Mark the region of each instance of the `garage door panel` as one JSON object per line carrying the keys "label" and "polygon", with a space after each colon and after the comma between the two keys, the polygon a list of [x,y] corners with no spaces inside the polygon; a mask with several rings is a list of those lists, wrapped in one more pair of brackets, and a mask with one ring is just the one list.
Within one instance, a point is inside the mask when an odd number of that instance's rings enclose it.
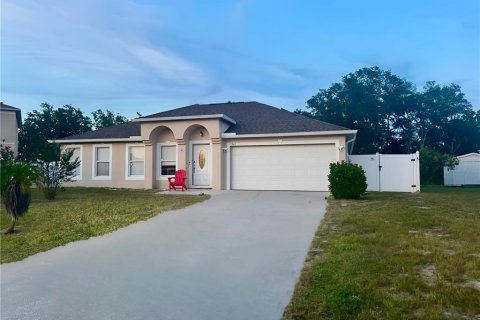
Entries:
{"label": "garage door panel", "polygon": [[236,146],[231,148],[231,188],[241,190],[301,190],[324,191],[328,191],[328,183],[329,163],[336,161],[336,154],[334,144],[322,145],[293,145],[271,146]]}

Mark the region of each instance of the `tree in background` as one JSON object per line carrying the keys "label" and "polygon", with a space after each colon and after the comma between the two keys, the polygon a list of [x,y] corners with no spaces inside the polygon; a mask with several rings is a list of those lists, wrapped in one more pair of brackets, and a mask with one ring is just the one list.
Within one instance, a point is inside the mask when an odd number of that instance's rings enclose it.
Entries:
{"label": "tree in background", "polygon": [[425,147],[430,147],[442,153],[448,153],[457,155],[480,150],[480,111],[475,112],[458,85],[454,84],[442,86],[432,81],[427,83],[421,92],[417,91],[412,83],[378,67],[371,67],[358,70],[343,77],[342,82],[332,84],[328,89],[322,89],[307,102],[307,110],[295,110],[298,113],[345,127],[358,130],[354,152],[359,154],[380,152],[387,153],[410,153]]}
{"label": "tree in background", "polygon": [[471,105],[466,98],[459,85],[453,84],[442,86],[433,81],[428,81],[424,87],[422,92],[418,93],[419,103],[414,119],[412,121],[417,129],[419,148],[427,147],[431,147],[441,152],[459,155],[477,150],[480,146],[480,127],[475,120],[475,113]]}
{"label": "tree in background", "polygon": [[[345,127],[359,130],[355,145],[356,153],[362,153],[387,152],[391,150],[401,149],[403,145],[408,147],[412,144],[413,128],[407,119],[415,112],[416,98],[413,84],[391,73],[376,67],[371,68],[364,68],[343,77],[341,83],[335,83],[326,89],[320,89],[318,93],[308,100],[307,105],[309,112],[302,114],[309,115],[315,118]],[[408,136],[401,133],[409,132]]]}
{"label": "tree in background", "polygon": [[53,144],[57,147],[56,154],[52,154],[50,159],[44,160],[38,160],[37,163],[41,171],[37,184],[47,200],[54,200],[58,190],[64,182],[70,182],[76,173],[76,168],[80,167],[80,162],[78,158],[72,160],[73,150],[66,149],[63,153],[58,146],[59,145]]}
{"label": "tree in background", "polygon": [[57,145],[49,143],[47,141],[62,138],[67,136],[79,134],[84,132],[91,131],[93,127],[97,129],[125,122],[128,119],[117,113],[116,114],[108,110],[104,112],[100,108],[92,113],[93,121],[79,109],[68,104],[56,109],[51,105],[47,103],[42,103],[39,110],[30,111],[24,121],[19,136],[20,144],[19,157],[24,160],[30,162],[38,160],[47,161],[60,161]]}
{"label": "tree in background", "polygon": [[48,140],[62,138],[66,136],[73,135],[92,130],[92,123],[90,118],[84,115],[81,110],[70,105],[65,105],[57,109],[47,103],[40,104],[40,110],[36,110],[29,112],[24,120],[19,135],[19,157],[24,160],[32,162],[38,159],[46,160],[51,158],[52,154],[55,154],[55,146],[48,143]]}
{"label": "tree in background", "polygon": [[114,113],[107,109],[105,112],[100,109],[95,110],[97,111],[92,112],[94,126],[97,130],[98,129],[118,124],[128,121],[128,119],[118,113],[114,114]]}
{"label": "tree in background", "polygon": [[422,184],[443,184],[443,169],[445,165],[450,169],[456,168],[454,167],[459,164],[459,160],[451,154],[442,153],[432,148],[428,147],[423,147],[420,151],[420,180]]}

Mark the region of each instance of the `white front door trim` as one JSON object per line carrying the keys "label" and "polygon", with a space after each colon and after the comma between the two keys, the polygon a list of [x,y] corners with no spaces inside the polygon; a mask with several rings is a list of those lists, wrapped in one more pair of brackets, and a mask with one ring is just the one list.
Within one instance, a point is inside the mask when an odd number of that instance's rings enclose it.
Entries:
{"label": "white front door trim", "polygon": [[277,143],[271,142],[234,142],[226,144],[227,148],[226,147],[227,156],[226,154],[227,160],[227,190],[231,190],[231,147],[252,146],[269,146],[292,145],[315,145],[334,144],[336,152],[336,161],[338,162],[340,159],[340,148],[338,140],[314,140],[304,141],[306,140],[300,141],[284,141],[278,138]]}
{"label": "white front door trim", "polygon": [[[211,188],[212,182],[212,174],[213,168],[212,163],[213,165],[212,156],[212,145],[210,140],[193,140],[189,142],[188,163],[188,182],[187,180],[188,187],[193,189],[198,188]],[[208,145],[209,147],[209,165],[210,177],[209,179],[210,183],[209,185],[201,186],[197,186],[193,185],[193,168],[192,164],[193,156],[193,146],[196,145]]]}

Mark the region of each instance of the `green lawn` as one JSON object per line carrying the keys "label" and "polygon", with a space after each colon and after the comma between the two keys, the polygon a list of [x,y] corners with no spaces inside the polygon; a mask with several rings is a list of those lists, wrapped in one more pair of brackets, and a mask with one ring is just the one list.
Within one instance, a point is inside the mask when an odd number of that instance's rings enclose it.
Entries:
{"label": "green lawn", "polygon": [[[1,234],[1,263],[21,260],[33,254],[40,252],[75,241],[105,234],[138,221],[148,219],[162,212],[181,208],[205,200],[209,196],[177,195],[158,195],[151,190],[110,189],[96,188],[66,188],[64,192],[59,192],[55,201],[45,201],[38,190],[33,191],[33,198],[28,213],[18,221],[15,233],[9,235]],[[0,224],[2,230],[8,227],[11,219],[2,206],[0,210]]]}
{"label": "green lawn", "polygon": [[369,193],[363,200],[353,201],[330,200],[326,215],[312,243],[308,257],[290,303],[284,313],[284,319],[480,319],[480,189],[424,187],[421,194]]}

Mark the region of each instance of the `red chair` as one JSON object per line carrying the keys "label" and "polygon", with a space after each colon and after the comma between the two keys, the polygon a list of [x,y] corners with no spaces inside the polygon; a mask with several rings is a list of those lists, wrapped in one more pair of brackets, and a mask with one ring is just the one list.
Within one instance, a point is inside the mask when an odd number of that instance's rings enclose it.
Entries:
{"label": "red chair", "polygon": [[186,171],[182,169],[181,170],[177,170],[175,174],[175,177],[170,177],[168,178],[169,184],[169,191],[173,190],[177,190],[177,188],[181,188],[182,192],[183,191],[187,190],[186,181],[187,177],[186,176]]}

